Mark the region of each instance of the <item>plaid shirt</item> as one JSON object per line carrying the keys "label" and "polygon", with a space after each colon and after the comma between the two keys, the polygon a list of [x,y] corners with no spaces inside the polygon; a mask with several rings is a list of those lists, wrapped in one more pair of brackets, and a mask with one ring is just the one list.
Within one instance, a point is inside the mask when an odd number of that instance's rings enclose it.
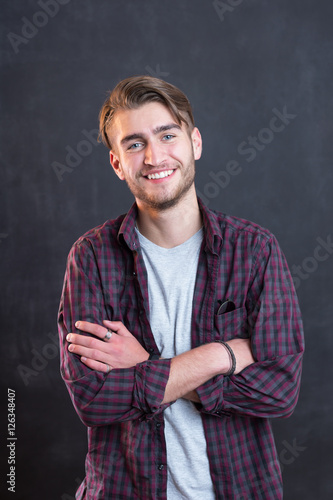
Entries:
{"label": "plaid shirt", "polygon": [[[282,500],[282,485],[280,469],[269,418],[291,416],[297,401],[300,383],[302,354],[304,349],[301,317],[291,277],[284,257],[275,238],[266,230],[250,222],[209,210],[198,197],[204,225],[204,237],[200,253],[193,299],[192,328],[192,348],[220,339],[250,338],[252,351],[256,362],[234,376],[216,376],[197,389],[201,403],[196,405],[202,417],[211,475],[217,500]],[[163,411],[168,405],[161,405],[170,369],[170,359],[159,359],[140,363],[129,369],[114,369],[108,374],[91,370],[82,363],[77,355],[70,353],[65,339],[67,332],[79,332],[73,324],[79,319],[101,324],[103,319],[120,320],[150,353],[159,354],[148,319],[149,308],[147,275],[135,227],[137,208],[135,202],[129,212],[88,232],[75,243],[69,255],[59,313],[59,326],[61,353],[61,372],[76,411],[88,430],[88,451],[86,459],[86,476],[77,493],[77,499],[116,499],[166,500],[167,464]],[[236,306],[233,311],[218,315],[219,301],[232,300]]]}

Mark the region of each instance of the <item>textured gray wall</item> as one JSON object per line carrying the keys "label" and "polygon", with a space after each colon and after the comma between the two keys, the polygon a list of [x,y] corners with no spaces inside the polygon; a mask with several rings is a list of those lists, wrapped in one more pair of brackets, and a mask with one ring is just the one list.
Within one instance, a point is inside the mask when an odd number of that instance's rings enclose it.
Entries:
{"label": "textured gray wall", "polygon": [[[72,499],[79,479],[83,479],[86,432],[75,413],[59,373],[56,318],[66,260],[71,244],[85,231],[128,210],[133,197],[111,171],[105,146],[96,144],[97,116],[107,90],[128,75],[147,73],[160,76],[184,89],[193,105],[196,122],[204,138],[203,158],[197,163],[197,188],[210,207],[255,221],[275,233],[285,253],[295,281],[303,313],[307,344],[300,401],[292,418],[274,422],[276,441],[283,469],[286,500],[332,499],[332,302],[332,104],[333,8],[330,0],[228,0],[217,2],[200,0],[160,1],[24,0],[2,3],[1,102],[2,134],[1,158],[4,190],[1,197],[0,246],[2,281],[1,318],[1,388],[1,433],[7,438],[6,388],[16,390],[16,499]],[[3,443],[1,452],[2,488],[9,469],[7,461],[9,450]],[[5,487],[5,498],[15,498]]]}

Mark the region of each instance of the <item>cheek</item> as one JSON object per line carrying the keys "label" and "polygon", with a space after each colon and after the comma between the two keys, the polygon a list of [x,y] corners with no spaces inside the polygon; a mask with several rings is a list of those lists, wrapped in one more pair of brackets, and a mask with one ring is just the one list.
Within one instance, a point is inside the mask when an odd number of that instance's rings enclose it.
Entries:
{"label": "cheek", "polygon": [[183,145],[177,145],[171,146],[171,144],[168,150],[168,155],[175,160],[181,163],[183,163],[192,156],[192,152],[191,147],[187,147]]}
{"label": "cheek", "polygon": [[123,175],[128,179],[134,179],[132,180],[138,179],[141,175],[141,173],[143,165],[142,160],[141,162],[139,158],[131,159],[131,162],[127,162],[126,166],[123,171]]}

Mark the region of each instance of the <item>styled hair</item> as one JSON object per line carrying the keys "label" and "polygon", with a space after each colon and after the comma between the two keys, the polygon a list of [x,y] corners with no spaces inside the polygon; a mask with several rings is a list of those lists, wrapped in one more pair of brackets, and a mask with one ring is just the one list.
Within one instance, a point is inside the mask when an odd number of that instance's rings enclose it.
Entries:
{"label": "styled hair", "polygon": [[99,138],[110,150],[112,147],[108,133],[116,112],[122,110],[136,109],[144,104],[152,102],[159,102],[165,105],[169,110],[180,126],[183,121],[187,126],[190,133],[195,125],[190,102],[184,93],[175,86],[161,79],[146,75],[127,78],[119,82],[113,90],[109,92],[108,96],[101,109],[99,115]]}

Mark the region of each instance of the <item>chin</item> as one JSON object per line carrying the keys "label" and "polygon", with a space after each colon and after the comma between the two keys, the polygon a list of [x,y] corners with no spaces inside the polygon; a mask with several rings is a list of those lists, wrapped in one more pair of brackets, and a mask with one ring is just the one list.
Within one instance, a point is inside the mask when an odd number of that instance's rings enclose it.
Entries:
{"label": "chin", "polygon": [[192,185],[191,184],[184,189],[177,193],[172,196],[166,197],[164,199],[160,198],[152,198],[144,196],[140,199],[145,205],[153,209],[160,211],[164,211],[169,209],[177,205],[184,197],[188,192]]}
{"label": "chin", "polygon": [[167,199],[162,201],[158,200],[149,200],[147,204],[152,208],[156,210],[163,211],[171,208],[174,206],[176,206],[180,199],[172,198],[171,199]]}

